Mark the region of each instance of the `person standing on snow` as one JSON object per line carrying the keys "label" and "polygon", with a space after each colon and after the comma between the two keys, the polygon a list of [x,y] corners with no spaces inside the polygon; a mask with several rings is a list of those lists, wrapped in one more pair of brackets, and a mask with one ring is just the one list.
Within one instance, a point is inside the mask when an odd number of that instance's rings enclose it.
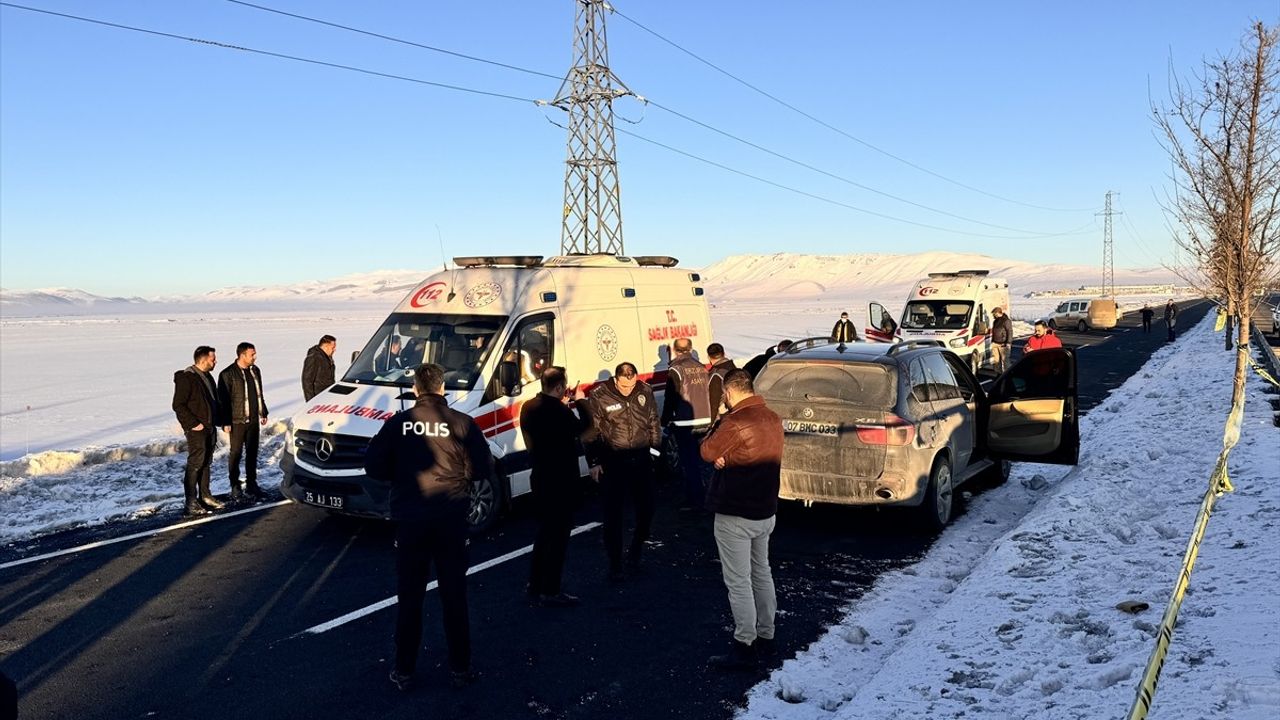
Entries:
{"label": "person standing on snow", "polygon": [[858,341],[859,339],[856,329],[847,312],[842,312],[840,318],[834,326],[832,330],[830,338],[832,342],[841,343],[843,344]]}
{"label": "person standing on snow", "polygon": [[1168,334],[1167,339],[1170,343],[1175,340],[1175,327],[1178,309],[1173,299],[1169,299],[1164,310],[1164,318],[1167,325]]}
{"label": "person standing on snow", "polygon": [[456,688],[472,683],[477,677],[471,666],[471,647],[466,592],[468,517],[471,508],[470,485],[478,479],[492,475],[492,454],[474,418],[449,408],[444,395],[445,368],[434,364],[422,364],[414,371],[415,406],[392,416],[371,440],[365,458],[365,470],[371,478],[390,485],[390,512],[396,528],[397,616],[395,630],[395,660],[389,679],[401,692],[411,689],[422,640],[422,607],[432,563],[436,570],[451,682]]}
{"label": "person standing on snow", "polygon": [[[218,390],[220,418],[219,423],[228,434],[230,441],[228,468],[232,502],[260,500],[266,497],[258,486],[257,475],[260,429],[268,423],[268,410],[264,400],[261,373],[256,364],[256,349],[252,343],[242,342],[237,347],[237,361],[221,372],[218,378]],[[243,454],[245,469],[245,483],[242,488],[240,481],[240,461]]]}
{"label": "person standing on snow", "polygon": [[308,401],[328,388],[335,383],[335,364],[333,358],[336,348],[336,339],[332,336],[327,334],[322,336],[317,344],[308,350],[304,363],[301,378],[304,400]]}
{"label": "person standing on snow", "polygon": [[216,419],[219,413],[217,391],[211,373],[216,364],[216,350],[209,346],[198,346],[193,353],[193,365],[174,374],[175,387],[172,407],[186,437],[188,456],[184,476],[185,514],[192,517],[206,515],[213,509],[220,509],[223,504],[213,498],[209,488],[212,456],[216,443]]}
{"label": "person standing on snow", "polygon": [[1004,312],[1002,307],[997,306],[992,309],[993,321],[991,327],[991,345],[992,361],[997,374],[1003,373],[1007,368],[1010,357],[1013,334],[1013,328],[1011,320]]}
{"label": "person standing on snow", "polygon": [[1053,331],[1049,329],[1046,323],[1042,320],[1037,320],[1034,326],[1034,334],[1028,340],[1024,348],[1024,355],[1034,351],[1052,348],[1061,348],[1062,344],[1060,340]]}

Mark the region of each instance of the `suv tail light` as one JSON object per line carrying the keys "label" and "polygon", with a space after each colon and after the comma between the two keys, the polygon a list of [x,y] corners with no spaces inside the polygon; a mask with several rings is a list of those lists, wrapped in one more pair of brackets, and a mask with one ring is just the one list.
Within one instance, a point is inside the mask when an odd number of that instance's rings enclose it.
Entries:
{"label": "suv tail light", "polygon": [[904,419],[891,413],[885,413],[885,421],[881,424],[860,424],[855,427],[857,437],[863,444],[872,445],[880,445],[903,446],[910,444],[916,437],[916,426]]}

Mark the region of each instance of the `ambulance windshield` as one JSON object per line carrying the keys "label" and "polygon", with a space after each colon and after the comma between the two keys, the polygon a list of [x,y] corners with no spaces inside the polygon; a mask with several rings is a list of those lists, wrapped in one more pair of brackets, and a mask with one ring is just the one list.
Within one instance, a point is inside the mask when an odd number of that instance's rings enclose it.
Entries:
{"label": "ambulance windshield", "polygon": [[967,328],[973,307],[973,302],[933,300],[928,301],[913,301],[907,305],[902,324],[903,329],[928,329],[959,330]]}
{"label": "ambulance windshield", "polygon": [[435,363],[445,368],[445,390],[472,390],[500,331],[506,325],[507,317],[406,313],[397,313],[391,315],[373,336],[342,379],[346,382],[410,387],[413,382],[412,371],[421,363]]}

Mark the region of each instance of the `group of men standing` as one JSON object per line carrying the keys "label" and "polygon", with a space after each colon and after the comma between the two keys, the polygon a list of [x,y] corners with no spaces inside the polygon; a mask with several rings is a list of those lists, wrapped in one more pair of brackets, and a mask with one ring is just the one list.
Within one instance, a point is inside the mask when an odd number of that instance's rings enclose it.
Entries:
{"label": "group of men standing", "polygon": [[[220,372],[215,380],[212,373],[218,362],[215,347],[201,345],[193,352],[193,364],[175,373],[172,408],[187,440],[188,456],[183,479],[185,515],[196,517],[224,507],[224,503],[215,498],[210,489],[212,457],[217,444],[217,429],[221,428],[228,438],[228,473],[231,491],[230,502],[241,503],[261,500],[266,497],[257,482],[258,457],[262,427],[268,425],[269,417],[255,345],[244,341],[236,347],[236,360]],[[336,348],[336,339],[326,334],[307,354],[302,377],[304,396],[308,399],[334,383],[333,353]],[[240,476],[242,461],[244,470],[243,483]]]}
{"label": "group of men standing", "polygon": [[[729,668],[754,667],[758,655],[773,650],[776,600],[767,553],[777,507],[783,436],[780,419],[754,393],[751,374],[736,368],[718,343],[707,347],[710,364],[695,359],[689,339],[674,342],[662,409],[632,362],[619,363],[610,377],[587,392],[570,382],[563,366],[546,367],[540,378],[541,392],[521,407],[520,426],[530,455],[532,500],[540,524],[533,547],[527,593],[531,602],[540,607],[572,607],[581,601],[565,591],[562,578],[574,515],[584,498],[578,459],[585,452],[590,478],[600,486],[608,581],[622,583],[641,563],[655,508],[655,458],[661,456],[664,424],[677,439],[686,508],[704,507],[715,514],[714,533],[735,626],[730,652],[709,659],[712,666]],[[462,686],[474,680],[466,606],[466,487],[493,471],[490,454],[474,418],[447,408],[443,395],[444,368],[426,363],[414,371],[415,406],[390,418],[369,445],[365,468],[370,477],[390,483],[391,514],[397,522],[398,614],[396,626],[396,663],[389,677],[400,690],[411,688],[421,641],[421,612],[428,567],[435,562],[442,604],[451,683]],[[633,505],[636,525],[628,543],[624,537],[627,504]]]}

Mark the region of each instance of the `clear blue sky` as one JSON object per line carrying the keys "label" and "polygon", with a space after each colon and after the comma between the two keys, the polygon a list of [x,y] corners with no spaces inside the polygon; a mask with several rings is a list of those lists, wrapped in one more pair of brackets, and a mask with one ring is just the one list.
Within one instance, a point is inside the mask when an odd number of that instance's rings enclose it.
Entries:
{"label": "clear blue sky", "polygon": [[[1025,202],[1089,212],[1049,212],[996,200],[911,169],[799,117],[706,68],[617,16],[609,18],[611,66],[632,90],[710,124],[881,191],[984,222],[1042,233],[1085,234],[1017,240],[968,237],[865,215],[760,184],[621,135],[618,148],[627,252],[674,255],[693,266],[739,252],[906,252],[947,249],[1053,262],[1100,262],[1102,194],[1118,190],[1117,265],[1144,268],[1169,257],[1169,236],[1158,202],[1170,165],[1152,135],[1147,92],[1163,98],[1169,67],[1192,71],[1203,57],[1236,48],[1251,19],[1280,20],[1277,2],[900,3],[648,2],[617,0],[618,10],[842,130],[958,181]],[[565,139],[558,111],[79,23],[0,7],[0,282],[6,288],[69,286],[105,294],[195,293],[227,285],[284,283],[376,269],[430,267],[440,262],[435,226],[441,227],[448,253],[554,253],[558,250]],[[559,83],[211,0],[30,0],[23,4],[158,30],[532,98],[553,98]],[[561,75],[571,63],[572,0],[425,3],[415,1],[255,0],[261,4]],[[935,214],[823,177],[724,139],[652,107],[622,100],[619,126],[780,183],[906,220],[983,234],[1020,235]]]}

